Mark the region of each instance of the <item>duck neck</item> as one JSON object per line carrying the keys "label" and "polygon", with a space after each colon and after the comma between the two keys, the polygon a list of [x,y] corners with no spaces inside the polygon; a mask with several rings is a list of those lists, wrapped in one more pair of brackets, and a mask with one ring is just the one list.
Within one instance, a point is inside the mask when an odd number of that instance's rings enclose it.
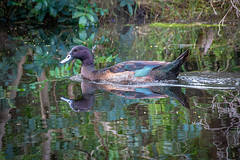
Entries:
{"label": "duck neck", "polygon": [[83,60],[82,63],[81,71],[81,75],[85,78],[90,79],[88,80],[93,80],[93,71],[95,71],[95,69],[93,61],[92,62],[85,60]]}

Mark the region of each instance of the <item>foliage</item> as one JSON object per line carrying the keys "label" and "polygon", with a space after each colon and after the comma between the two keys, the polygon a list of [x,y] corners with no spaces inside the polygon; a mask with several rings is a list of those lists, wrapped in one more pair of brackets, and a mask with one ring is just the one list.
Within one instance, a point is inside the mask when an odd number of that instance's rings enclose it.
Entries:
{"label": "foliage", "polygon": [[22,0],[4,0],[0,2],[1,7],[0,12],[1,21],[8,21],[12,22],[21,21],[31,23],[35,21],[42,22],[53,22],[57,23],[74,24],[78,23],[80,27],[91,26],[99,23],[100,22],[99,18],[104,18],[104,20],[116,21],[120,18],[136,20],[142,19],[149,20],[175,22],[206,22],[217,23],[221,25],[232,19],[236,25],[237,24],[240,13],[238,1],[227,1],[223,0],[217,1],[197,0],[186,1],[178,0],[174,1],[156,0],[116,0],[100,2],[102,1],[84,0],[80,1],[64,0],[58,0],[54,1],[46,0],[28,0],[30,1]]}
{"label": "foliage", "polygon": [[120,0],[120,7],[125,7],[126,6],[128,11],[131,16],[133,16],[134,10],[133,12],[133,8],[135,4],[136,3],[132,0]]}
{"label": "foliage", "polygon": [[237,24],[240,13],[239,7],[239,1],[229,1],[221,0],[217,1],[199,0],[189,0],[185,1],[181,0],[170,1],[160,0],[144,0],[135,2],[138,4],[138,8],[148,13],[144,18],[153,19],[156,21],[179,22],[198,22],[221,23],[231,21]]}
{"label": "foliage", "polygon": [[[95,2],[91,3],[88,3],[88,0],[79,1],[65,0],[58,0],[54,1],[46,0],[32,0],[26,1],[10,0],[8,1],[3,1],[2,4],[7,6],[1,10],[0,15],[5,21],[18,21],[22,20],[26,21],[37,20],[38,22],[42,22],[48,19],[57,19],[59,23],[62,23],[68,21],[71,23],[73,23],[77,17],[78,19],[79,25],[83,27],[96,24],[98,23],[98,16],[104,16],[108,11],[108,9],[99,8]],[[6,10],[10,10],[9,12]]]}

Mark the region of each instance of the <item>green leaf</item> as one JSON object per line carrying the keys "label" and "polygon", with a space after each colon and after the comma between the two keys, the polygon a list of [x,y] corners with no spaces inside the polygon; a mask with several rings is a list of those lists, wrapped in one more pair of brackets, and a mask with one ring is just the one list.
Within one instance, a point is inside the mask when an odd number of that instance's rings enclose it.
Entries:
{"label": "green leaf", "polygon": [[54,77],[55,72],[52,70],[50,70],[49,73],[51,77]]}
{"label": "green leaf", "polygon": [[84,15],[80,17],[79,20],[79,25],[81,28],[81,26],[85,27],[87,23],[87,20],[85,15]]}
{"label": "green leaf", "polygon": [[83,42],[83,41],[77,38],[73,38],[73,42],[77,44],[82,44]]}
{"label": "green leaf", "polygon": [[42,6],[42,3],[40,2],[38,2],[35,7],[35,12],[41,10]]}
{"label": "green leaf", "polygon": [[127,7],[129,12],[131,16],[133,15],[133,11],[132,7],[128,2]]}
{"label": "green leaf", "polygon": [[47,0],[44,0],[43,3],[45,7],[48,7],[48,3]]}
{"label": "green leaf", "polygon": [[58,20],[58,22],[61,22],[59,23],[67,21],[69,18],[65,17],[60,17]]}
{"label": "green leaf", "polygon": [[56,17],[57,13],[57,10],[52,7],[49,7],[50,13],[51,16]]}
{"label": "green leaf", "polygon": [[29,70],[34,68],[34,64],[33,63],[31,64],[24,64],[24,69]]}
{"label": "green leaf", "polygon": [[84,31],[79,32],[79,38],[83,41],[85,41],[87,38],[87,34],[86,30],[82,30]]}
{"label": "green leaf", "polygon": [[134,1],[130,0],[127,0],[129,4],[130,3],[132,5],[134,5]]}
{"label": "green leaf", "polygon": [[111,55],[109,56],[108,56],[106,60],[107,62],[111,62],[113,59],[112,55]]}
{"label": "green leaf", "polygon": [[86,14],[87,18],[92,22],[94,22],[94,17],[90,14]]}
{"label": "green leaf", "polygon": [[87,41],[89,41],[93,42],[94,40],[95,34],[94,33],[89,36]]}
{"label": "green leaf", "polygon": [[80,12],[74,12],[72,16],[72,18],[77,18],[84,15],[86,13]]}
{"label": "green leaf", "polygon": [[104,14],[104,12],[101,8],[100,10],[100,15],[103,16]]}
{"label": "green leaf", "polygon": [[56,67],[55,70],[55,76],[56,78],[60,78],[60,72],[59,68]]}
{"label": "green leaf", "polygon": [[124,0],[122,0],[120,3],[120,7],[123,7],[127,5],[128,3]]}
{"label": "green leaf", "polygon": [[42,22],[45,16],[45,13],[47,12],[41,12],[39,16],[38,17],[38,21],[41,22]]}
{"label": "green leaf", "polygon": [[42,48],[38,46],[36,46],[36,53],[39,54],[43,54]]}

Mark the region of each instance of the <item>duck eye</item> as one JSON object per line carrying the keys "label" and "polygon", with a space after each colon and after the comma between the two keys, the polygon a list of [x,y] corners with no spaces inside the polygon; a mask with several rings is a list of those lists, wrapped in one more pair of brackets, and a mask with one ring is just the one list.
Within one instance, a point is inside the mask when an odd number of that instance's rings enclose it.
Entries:
{"label": "duck eye", "polygon": [[69,58],[71,56],[69,55],[66,57]]}

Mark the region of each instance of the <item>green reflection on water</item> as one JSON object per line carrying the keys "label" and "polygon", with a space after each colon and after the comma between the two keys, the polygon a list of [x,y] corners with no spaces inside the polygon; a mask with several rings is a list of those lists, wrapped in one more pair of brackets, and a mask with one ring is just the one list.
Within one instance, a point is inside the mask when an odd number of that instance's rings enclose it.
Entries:
{"label": "green reflection on water", "polygon": [[[193,27],[187,30],[180,27],[176,29],[162,28],[149,29],[145,26],[110,26],[112,30],[105,28],[100,31],[89,28],[85,31],[59,27],[54,31],[39,29],[32,29],[27,36],[21,36],[25,43],[20,40],[10,40],[6,47],[1,50],[2,59],[1,64],[1,112],[0,127],[1,139],[0,158],[11,159],[41,159],[42,157],[55,159],[84,159],[91,157],[98,159],[138,159],[142,158],[161,159],[198,158],[209,159],[212,154],[216,156],[226,153],[229,148],[229,157],[235,158],[239,155],[235,150],[239,143],[232,141],[222,146],[217,146],[219,136],[226,142],[230,139],[239,138],[237,131],[239,122],[235,120],[239,117],[239,91],[201,90],[184,88],[184,93],[189,97],[190,109],[184,108],[175,98],[165,97],[161,99],[127,99],[105,91],[95,90],[93,107],[84,112],[75,112],[71,110],[66,102],[60,100],[61,96],[73,99],[80,99],[84,96],[79,85],[63,78],[79,73],[81,63],[79,61],[61,66],[57,64],[73,46],[89,42],[88,47],[98,44],[98,48],[94,54],[97,60],[96,68],[105,67],[119,61],[135,59],[172,61],[178,55],[180,48],[190,47],[192,53],[189,60],[184,67],[185,71],[195,70],[200,71],[210,70],[214,71],[227,70],[239,71],[239,62],[238,49],[239,37],[234,35],[239,32],[229,33],[226,27],[223,37],[218,37],[216,28]],[[225,148],[222,152],[216,150],[220,148]],[[138,89],[143,93],[146,89]],[[114,59],[110,58],[119,55]],[[108,59],[112,60],[107,64]],[[224,132],[227,128],[228,133]]]}

